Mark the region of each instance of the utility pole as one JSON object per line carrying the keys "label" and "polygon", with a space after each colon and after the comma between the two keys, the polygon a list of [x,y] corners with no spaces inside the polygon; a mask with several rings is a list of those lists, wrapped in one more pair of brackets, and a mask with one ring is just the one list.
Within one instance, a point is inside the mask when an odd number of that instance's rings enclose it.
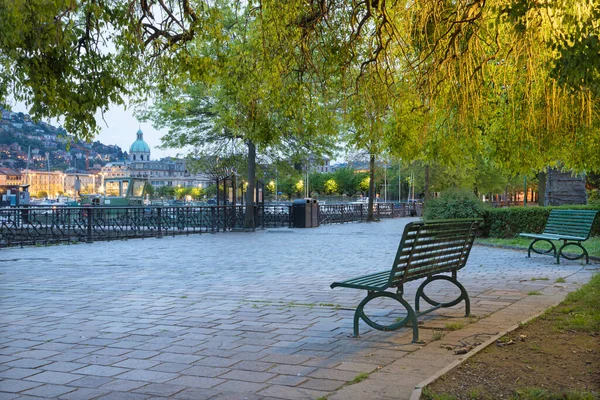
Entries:
{"label": "utility pole", "polygon": [[46,152],[45,155],[46,155],[47,163],[47,173],[48,171],[47,178],[47,192],[49,198],[50,196],[50,166],[49,162],[50,162],[49,156],[49,152]]}
{"label": "utility pole", "polygon": [[402,194],[401,187],[401,166],[399,162],[398,172],[398,176],[399,192],[399,203],[401,203],[401,192]]}
{"label": "utility pole", "polygon": [[29,145],[28,148],[28,154],[26,168],[26,184],[29,184],[29,171],[30,155],[31,145]]}
{"label": "utility pole", "polygon": [[411,189],[410,187],[409,190],[409,197],[410,195],[411,190],[412,188],[412,194],[411,199],[414,204],[414,189],[415,191],[414,184],[414,173],[415,172],[411,173]]}
{"label": "utility pole", "polygon": [[387,162],[384,166],[384,202],[388,203],[387,202]]}

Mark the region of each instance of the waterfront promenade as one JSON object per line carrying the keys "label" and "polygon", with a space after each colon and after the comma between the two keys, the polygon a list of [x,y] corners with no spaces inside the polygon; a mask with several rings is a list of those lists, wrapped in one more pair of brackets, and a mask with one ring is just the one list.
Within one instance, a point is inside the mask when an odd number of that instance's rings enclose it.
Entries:
{"label": "waterfront promenade", "polygon": [[[470,293],[473,318],[465,318],[463,306],[437,311],[421,318],[420,335],[425,344],[411,344],[412,333],[408,327],[395,332],[375,332],[361,322],[361,338],[351,338],[353,310],[364,295],[361,291],[328,288],[333,281],[390,268],[405,224],[411,220],[406,218],[380,222],[324,226],[314,229],[271,229],[250,233],[224,233],[0,250],[0,400],[35,397],[69,399],[268,399],[316,399],[325,396],[331,399],[409,399],[414,386],[462,356],[440,345],[451,347],[463,342],[478,343],[549,307],[590,279],[599,264],[582,265],[580,261],[563,260],[556,266],[552,258],[537,255],[529,259],[524,252],[475,246],[466,268],[459,272],[459,279]],[[386,321],[397,319],[389,302],[373,306],[371,313]],[[411,282],[404,293],[412,304],[418,282]],[[432,342],[435,330],[447,330],[441,340]],[[452,296],[441,286],[436,296]]]}

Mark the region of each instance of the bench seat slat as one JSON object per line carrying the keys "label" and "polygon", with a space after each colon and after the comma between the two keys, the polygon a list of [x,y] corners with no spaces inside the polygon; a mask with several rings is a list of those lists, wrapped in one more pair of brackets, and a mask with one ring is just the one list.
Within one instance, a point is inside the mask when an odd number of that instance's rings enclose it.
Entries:
{"label": "bench seat slat", "polygon": [[592,222],[589,220],[577,220],[565,221],[549,220],[546,224],[547,228],[548,226],[569,227],[576,227],[574,228],[582,227],[586,228],[592,225]]}
{"label": "bench seat slat", "polygon": [[[450,261],[459,259],[461,257],[462,251],[457,251],[453,250],[451,251],[439,252],[428,254],[419,254],[418,256],[414,256],[411,261],[410,266],[411,269],[416,267],[422,264],[430,264],[445,263]],[[408,258],[400,259],[398,263],[398,268],[402,268],[407,264]]]}
{"label": "bench seat slat", "polygon": [[[455,237],[437,238],[426,238],[418,241],[417,246],[419,248],[423,248],[427,246],[439,244],[446,244],[450,245],[454,243],[455,244],[459,243],[464,244],[464,240],[458,239],[454,236]],[[410,252],[414,242],[414,240],[409,240],[405,241],[405,246],[407,246],[402,252]]]}
{"label": "bench seat slat", "polygon": [[563,240],[565,239],[569,240],[584,241],[588,238],[584,237],[576,236],[561,235],[553,234],[537,234],[521,233],[520,236],[538,239],[559,240]]}
{"label": "bench seat slat", "polygon": [[594,210],[571,210],[559,209],[555,209],[551,211],[554,211],[556,215],[565,214],[594,214],[598,211]]}
{"label": "bench seat slat", "polygon": [[565,230],[554,229],[550,230],[546,230],[541,234],[553,235],[564,236],[579,237],[586,238],[587,236],[587,231],[585,232],[577,231]]}
{"label": "bench seat slat", "polygon": [[425,255],[433,255],[438,253],[449,252],[461,252],[463,248],[464,242],[462,243],[455,242],[451,243],[444,243],[423,247],[417,246],[414,251],[415,252],[404,251],[401,253],[398,260],[405,258],[408,258],[412,253],[413,259]]}
{"label": "bench seat slat", "polygon": [[456,237],[460,234],[467,234],[470,230],[462,226],[455,226],[447,228],[452,230],[442,229],[430,229],[419,231],[415,231],[409,232],[406,236],[406,240],[414,240],[418,236],[419,238],[423,237],[434,238],[441,238]]}
{"label": "bench seat slat", "polygon": [[547,231],[553,229],[559,230],[578,231],[587,232],[591,226],[591,223],[586,226],[581,225],[577,226],[561,225],[551,224],[547,224],[544,231]]}
{"label": "bench seat slat", "polygon": [[572,229],[587,230],[585,229],[592,225],[593,224],[589,221],[575,221],[563,222],[552,220],[553,221],[548,221],[546,225],[546,229],[552,227]]}
{"label": "bench seat slat", "polygon": [[379,272],[354,278],[339,282],[334,282],[331,286],[331,288],[338,287],[344,287],[360,289],[367,290],[384,290],[389,287],[388,283],[390,274],[389,270]]}

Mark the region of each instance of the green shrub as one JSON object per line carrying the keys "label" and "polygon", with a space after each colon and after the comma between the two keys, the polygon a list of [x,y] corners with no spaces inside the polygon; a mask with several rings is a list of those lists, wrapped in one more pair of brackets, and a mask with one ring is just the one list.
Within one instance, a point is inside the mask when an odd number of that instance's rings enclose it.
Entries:
{"label": "green shrub", "polygon": [[425,220],[445,219],[460,218],[481,218],[489,207],[476,197],[472,192],[465,190],[454,190],[445,192],[438,198],[432,199],[426,202],[423,214]]}
{"label": "green shrub", "polygon": [[[480,233],[483,237],[502,238],[511,238],[517,236],[520,232],[537,233],[542,232],[550,212],[553,208],[566,209],[592,209],[599,210],[600,206],[594,204],[583,206],[568,205],[556,207],[519,207],[497,208],[487,208],[483,216],[484,219]],[[597,217],[591,231],[591,236],[600,236],[600,217]]]}

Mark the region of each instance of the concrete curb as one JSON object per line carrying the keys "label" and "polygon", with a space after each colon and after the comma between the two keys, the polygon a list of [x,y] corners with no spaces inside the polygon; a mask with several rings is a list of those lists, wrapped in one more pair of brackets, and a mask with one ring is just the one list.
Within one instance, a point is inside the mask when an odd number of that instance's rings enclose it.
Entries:
{"label": "concrete curb", "polygon": [[[521,251],[525,252],[528,250],[521,247],[509,245],[494,244],[486,243],[478,243],[477,240],[474,244],[479,246],[497,248],[513,250]],[[600,262],[600,256],[597,256],[589,255],[589,260],[594,261]],[[568,253],[564,253],[570,256],[577,256],[576,254]]]}
{"label": "concrete curb", "polygon": [[513,325],[506,330],[497,334],[475,348],[464,357],[449,364],[433,375],[416,385],[411,394],[410,400],[420,400],[422,395],[423,388],[432,383],[448,372],[466,361],[490,345],[494,343],[503,336],[514,331],[522,324],[527,323],[537,318],[543,314],[549,309],[557,306],[564,301],[564,298],[540,312],[520,322],[520,324]]}

